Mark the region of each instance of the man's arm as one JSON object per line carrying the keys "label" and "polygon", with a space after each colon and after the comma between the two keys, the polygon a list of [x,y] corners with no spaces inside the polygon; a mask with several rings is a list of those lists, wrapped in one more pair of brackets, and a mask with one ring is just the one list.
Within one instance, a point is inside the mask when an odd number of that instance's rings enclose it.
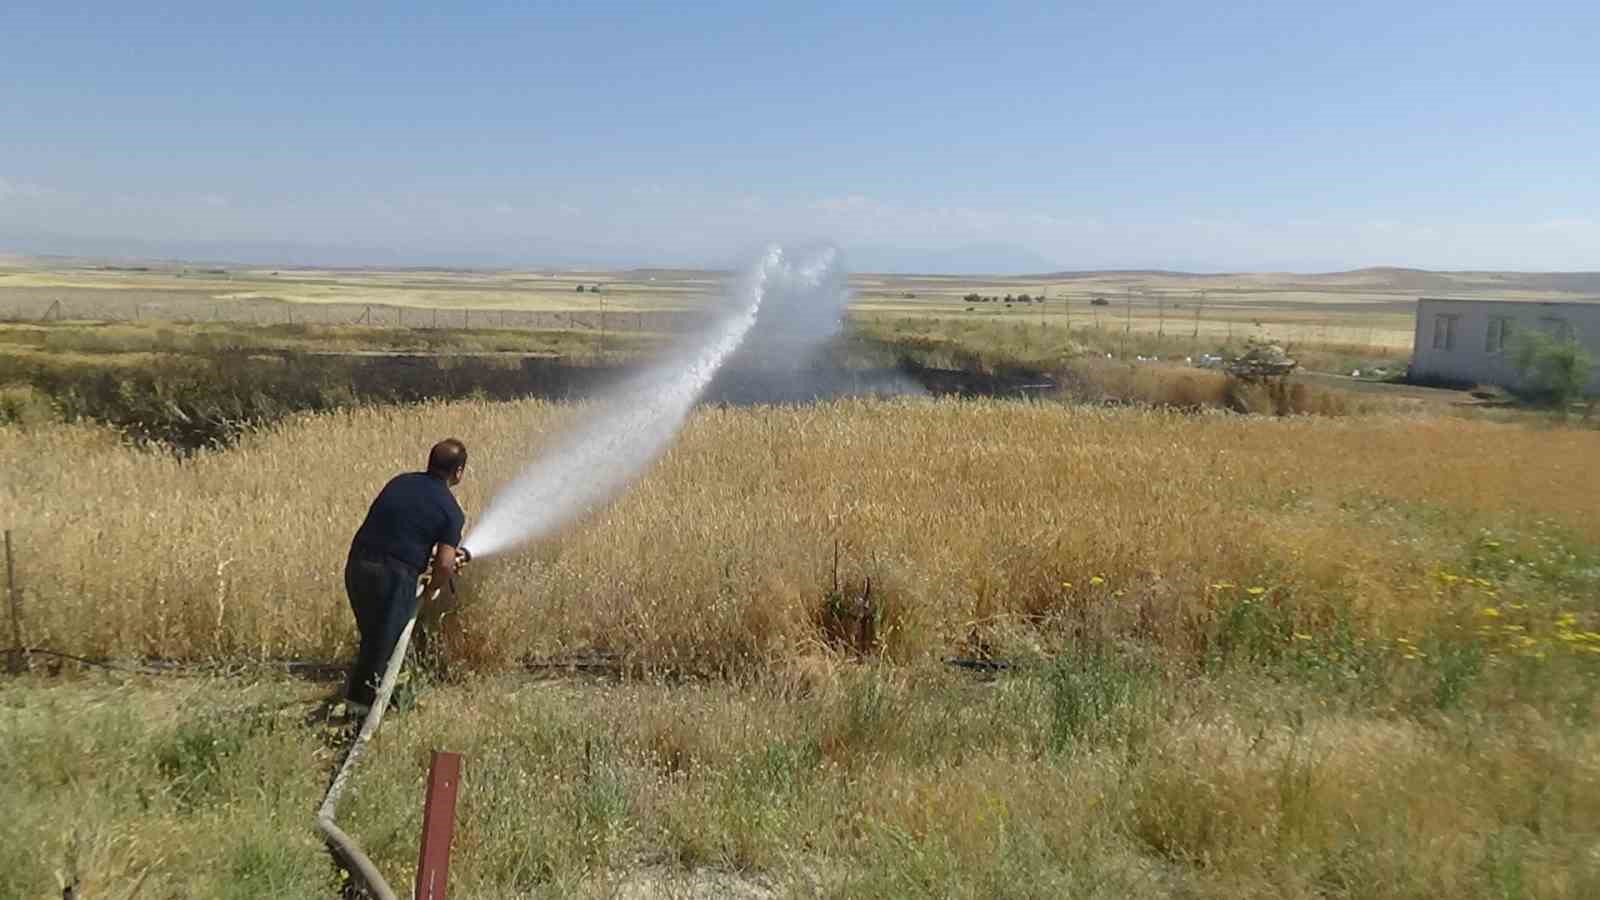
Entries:
{"label": "man's arm", "polygon": [[450,579],[466,561],[470,554],[464,552],[459,549],[465,525],[464,515],[453,497],[449,497],[450,502],[445,510],[446,524],[436,538],[432,584],[435,589],[441,590],[448,584]]}
{"label": "man's arm", "polygon": [[430,583],[431,589],[436,591],[443,590],[457,569],[458,551],[454,545],[439,543],[436,547]]}

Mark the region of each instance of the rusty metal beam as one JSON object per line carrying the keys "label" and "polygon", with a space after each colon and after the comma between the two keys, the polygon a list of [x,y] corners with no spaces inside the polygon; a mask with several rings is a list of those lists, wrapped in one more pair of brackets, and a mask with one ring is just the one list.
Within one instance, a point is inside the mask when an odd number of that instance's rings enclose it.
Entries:
{"label": "rusty metal beam", "polygon": [[461,768],[461,756],[454,752],[435,751],[432,755],[425,802],[415,895],[415,900],[446,900],[450,851]]}

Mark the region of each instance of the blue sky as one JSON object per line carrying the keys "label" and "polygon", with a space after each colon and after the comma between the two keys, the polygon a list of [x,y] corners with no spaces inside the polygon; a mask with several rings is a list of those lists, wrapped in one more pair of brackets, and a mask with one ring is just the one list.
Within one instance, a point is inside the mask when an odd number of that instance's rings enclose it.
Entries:
{"label": "blue sky", "polygon": [[586,258],[688,264],[729,261],[763,240],[831,240],[850,248],[1017,247],[1061,267],[1322,268],[1386,264],[1463,268],[1600,269],[1600,3],[1342,3],[832,4],[475,4],[457,13],[413,4],[263,4],[255,13],[213,4],[28,4],[0,13],[0,247],[49,245],[334,248],[353,257],[383,251],[419,262],[465,258],[505,262]]}

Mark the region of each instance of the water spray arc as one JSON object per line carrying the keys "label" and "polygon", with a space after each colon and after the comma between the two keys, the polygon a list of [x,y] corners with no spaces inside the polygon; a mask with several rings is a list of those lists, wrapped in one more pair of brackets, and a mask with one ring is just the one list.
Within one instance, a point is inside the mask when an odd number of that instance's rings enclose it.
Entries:
{"label": "water spray arc", "polygon": [[733,292],[734,309],[687,352],[681,352],[632,379],[600,401],[594,415],[494,496],[480,523],[463,540],[477,557],[489,556],[545,536],[620,492],[666,448],[718,370],[759,323],[778,322],[772,327],[795,331],[795,322],[807,323],[792,337],[825,339],[836,324],[846,296],[836,250],[827,249],[801,264],[792,262],[781,247],[773,246],[739,280]]}

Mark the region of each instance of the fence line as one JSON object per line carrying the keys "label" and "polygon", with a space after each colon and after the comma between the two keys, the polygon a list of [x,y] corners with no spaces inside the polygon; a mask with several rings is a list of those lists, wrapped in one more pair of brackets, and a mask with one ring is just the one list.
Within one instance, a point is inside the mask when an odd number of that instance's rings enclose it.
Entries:
{"label": "fence line", "polygon": [[693,330],[711,321],[714,310],[684,309],[633,310],[612,308],[537,310],[459,307],[416,307],[381,304],[304,304],[281,301],[219,301],[206,298],[175,297],[161,300],[106,298],[77,301],[71,298],[45,296],[0,304],[0,320],[16,323],[37,322],[165,322],[179,324],[313,325],[430,330],[490,330],[678,333]]}

